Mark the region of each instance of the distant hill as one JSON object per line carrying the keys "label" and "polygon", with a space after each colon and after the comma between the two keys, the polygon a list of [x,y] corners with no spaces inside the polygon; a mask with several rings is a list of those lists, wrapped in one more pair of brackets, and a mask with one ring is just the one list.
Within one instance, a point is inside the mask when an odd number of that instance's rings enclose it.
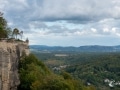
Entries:
{"label": "distant hill", "polygon": [[120,45],[116,46],[106,46],[92,45],[84,46],[76,47],[70,46],[66,47],[58,46],[52,46],[38,45],[30,45],[30,49],[32,50],[44,52],[57,52],[55,51],[60,52],[64,52],[62,51],[67,52],[120,52]]}

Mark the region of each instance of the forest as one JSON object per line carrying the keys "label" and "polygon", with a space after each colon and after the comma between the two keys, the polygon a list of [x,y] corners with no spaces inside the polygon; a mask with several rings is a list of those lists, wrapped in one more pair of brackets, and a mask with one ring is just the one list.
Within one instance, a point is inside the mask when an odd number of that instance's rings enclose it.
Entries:
{"label": "forest", "polygon": [[[56,73],[58,74],[62,71],[65,71],[70,74],[76,79],[82,81],[86,86],[93,85],[98,89],[96,90],[119,90],[120,88],[120,56],[119,52],[96,52],[74,53],[63,52],[62,54],[66,54],[68,56],[54,56],[57,54],[61,54],[61,52],[59,53],[58,52],[50,53],[45,53],[37,52],[33,51],[34,54],[39,58],[52,70]],[[62,67],[63,65],[63,69]]]}
{"label": "forest", "polygon": [[23,56],[19,63],[19,68],[20,82],[21,82],[18,88],[18,90],[96,90],[94,86],[93,85],[89,86],[85,86],[80,80],[76,80],[68,73],[64,71],[60,71],[62,72],[58,74],[60,75],[54,73],[47,68],[47,66],[46,66],[32,54],[28,55],[30,56]]}

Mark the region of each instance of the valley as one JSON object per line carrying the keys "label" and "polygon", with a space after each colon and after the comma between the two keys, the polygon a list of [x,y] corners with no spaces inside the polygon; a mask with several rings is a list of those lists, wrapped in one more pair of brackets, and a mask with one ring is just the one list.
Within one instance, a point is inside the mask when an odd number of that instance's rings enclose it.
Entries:
{"label": "valley", "polygon": [[65,51],[59,50],[61,51],[53,50],[55,51],[50,51],[46,49],[47,51],[46,53],[41,51],[42,50],[32,50],[32,54],[33,53],[42,61],[53,71],[58,74],[62,71],[65,71],[71,74],[74,78],[83,82],[85,86],[94,85],[97,89],[98,90],[119,90],[120,88],[120,53],[118,52],[79,52],[69,51]]}

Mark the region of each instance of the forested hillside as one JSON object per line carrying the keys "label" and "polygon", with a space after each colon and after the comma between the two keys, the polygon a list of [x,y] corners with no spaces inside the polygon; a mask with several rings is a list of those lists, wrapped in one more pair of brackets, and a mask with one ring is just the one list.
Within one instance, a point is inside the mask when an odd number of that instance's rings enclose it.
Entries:
{"label": "forested hillside", "polygon": [[86,86],[82,84],[83,83],[78,80],[78,81],[74,79],[66,72],[61,72],[60,75],[57,75],[52,72],[40,61],[32,54],[28,55],[30,56],[26,56],[21,59],[19,64],[19,68],[20,80],[21,82],[18,88],[18,90],[95,90],[94,86],[90,85],[92,86]]}
{"label": "forested hillside", "polygon": [[[71,53],[64,53],[66,52],[60,53],[62,52],[58,53],[59,52],[49,53],[33,52],[38,58],[42,58],[43,62],[54,71],[57,73],[58,73],[62,70],[64,70],[69,73],[75,78],[84,82],[84,85],[92,85],[96,86],[97,90],[111,90],[109,89],[115,90],[119,90],[120,88],[120,54],[116,52],[117,53],[110,53],[112,52],[104,53]],[[56,56],[56,53],[61,55],[66,54],[66,56]]]}
{"label": "forested hillside", "polygon": [[87,61],[83,63],[84,62],[77,61],[80,62],[75,65],[70,65],[70,66],[66,68],[66,71],[70,73],[76,78],[80,79],[84,81],[84,83],[89,84],[87,83],[94,85],[100,90],[110,90],[111,87],[112,89],[113,90],[119,90],[120,88],[120,54],[118,53],[103,53],[105,54],[94,55],[93,57],[93,55],[86,57],[85,57],[82,59],[85,60],[84,58],[85,58],[89,59]]}

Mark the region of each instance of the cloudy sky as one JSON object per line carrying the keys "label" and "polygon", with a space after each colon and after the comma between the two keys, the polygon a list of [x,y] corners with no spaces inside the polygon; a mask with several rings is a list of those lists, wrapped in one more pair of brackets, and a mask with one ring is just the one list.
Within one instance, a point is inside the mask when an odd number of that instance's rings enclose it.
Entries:
{"label": "cloudy sky", "polygon": [[108,46],[116,45],[120,45],[120,0],[0,0],[0,11],[4,13],[4,17],[5,17],[7,21],[9,26],[13,29],[17,27],[20,30],[24,31],[24,38],[28,38],[30,40],[30,44],[36,44],[54,46],[72,46],[93,45],[110,45]]}

